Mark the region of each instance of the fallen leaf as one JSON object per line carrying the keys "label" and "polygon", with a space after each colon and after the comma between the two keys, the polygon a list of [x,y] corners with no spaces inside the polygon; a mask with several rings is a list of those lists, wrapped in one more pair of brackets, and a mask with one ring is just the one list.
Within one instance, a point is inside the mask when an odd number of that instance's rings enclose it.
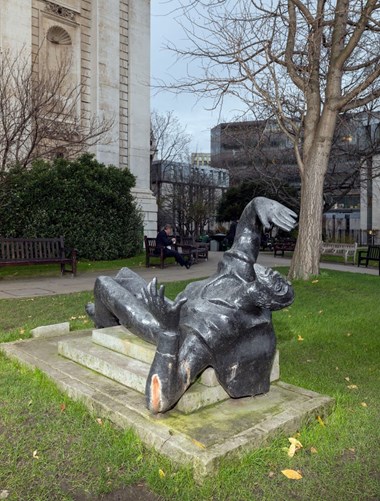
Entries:
{"label": "fallen leaf", "polygon": [[4,499],[8,498],[9,494],[9,491],[7,490],[4,490],[0,491],[0,499]]}
{"label": "fallen leaf", "polygon": [[350,378],[348,377],[343,378],[347,381],[350,381]]}
{"label": "fallen leaf", "polygon": [[63,402],[60,406],[61,412],[64,412],[66,409],[66,404],[64,403]]}
{"label": "fallen leaf", "polygon": [[159,474],[160,478],[164,478],[166,476],[165,472],[161,469],[159,469]]}
{"label": "fallen leaf", "polygon": [[312,283],[314,284],[319,282],[319,280],[317,279],[315,280],[313,280]]}
{"label": "fallen leaf", "polygon": [[358,389],[358,386],[354,384],[350,384],[352,385],[347,385],[347,388],[350,389]]}
{"label": "fallen leaf", "polygon": [[101,418],[97,418],[96,420],[99,425],[103,425],[103,422]]}
{"label": "fallen leaf", "polygon": [[289,457],[293,457],[298,450],[303,447],[302,445],[296,438],[290,437],[288,439],[291,444],[287,451],[287,453]]}
{"label": "fallen leaf", "polygon": [[298,341],[302,341],[305,339],[300,335],[299,334],[297,339]]}
{"label": "fallen leaf", "polygon": [[298,471],[289,469],[285,469],[280,472],[288,478],[288,479],[292,479],[297,480],[302,479],[302,476]]}
{"label": "fallen leaf", "polygon": [[361,402],[361,406],[364,407],[368,407],[367,403],[365,402]]}
{"label": "fallen leaf", "polygon": [[270,471],[268,475],[269,478],[273,478],[275,476],[275,472],[271,471]]}
{"label": "fallen leaf", "polygon": [[317,419],[320,425],[324,427],[326,426],[323,420],[320,416],[317,416]]}
{"label": "fallen leaf", "polygon": [[321,310],[317,313],[322,314],[323,312],[323,310]]}
{"label": "fallen leaf", "polygon": [[291,444],[294,444],[297,449],[299,449],[303,447],[303,446],[300,441],[295,438],[292,437],[288,438],[288,439]]}
{"label": "fallen leaf", "polygon": [[19,334],[24,334],[25,333],[25,329],[20,329],[19,332]]}
{"label": "fallen leaf", "polygon": [[319,452],[317,450],[315,447],[311,447],[310,450],[310,452],[314,454]]}
{"label": "fallen leaf", "polygon": [[204,449],[207,447],[202,443],[200,442],[195,439],[192,439],[192,442],[199,448]]}
{"label": "fallen leaf", "polygon": [[31,406],[33,402],[31,399],[28,403],[28,406]]}
{"label": "fallen leaf", "polygon": [[355,448],[349,448],[348,450],[353,453],[355,453]]}
{"label": "fallen leaf", "polygon": [[33,450],[33,458],[35,459],[39,459],[38,452],[36,449],[34,452]]}
{"label": "fallen leaf", "polygon": [[293,444],[291,444],[287,451],[288,458],[289,457],[293,457],[295,454],[296,450],[296,446]]}

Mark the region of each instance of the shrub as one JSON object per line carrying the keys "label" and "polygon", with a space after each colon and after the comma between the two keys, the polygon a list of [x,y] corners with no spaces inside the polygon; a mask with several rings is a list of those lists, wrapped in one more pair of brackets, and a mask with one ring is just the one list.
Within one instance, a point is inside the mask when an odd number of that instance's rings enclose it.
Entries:
{"label": "shrub", "polygon": [[108,260],[133,256],[142,249],[142,216],[131,193],[131,189],[135,184],[135,178],[128,169],[121,170],[113,166],[106,166],[100,163],[91,154],[86,154],[75,160],[56,159],[52,162],[42,161],[35,162],[29,171],[24,171],[14,168],[9,172],[6,185],[0,188],[0,198],[3,202],[0,207],[1,235],[12,237],[53,237],[64,235],[67,246],[77,248],[79,257],[96,260]]}

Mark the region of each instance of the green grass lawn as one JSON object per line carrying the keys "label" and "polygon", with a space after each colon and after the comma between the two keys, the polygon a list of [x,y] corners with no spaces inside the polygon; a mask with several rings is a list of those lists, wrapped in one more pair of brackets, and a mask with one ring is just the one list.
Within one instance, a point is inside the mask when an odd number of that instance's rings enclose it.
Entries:
{"label": "green grass lawn", "polygon": [[[285,450],[289,445],[288,436],[277,437],[268,447],[252,452],[237,460],[224,461],[217,476],[198,486],[193,482],[190,468],[178,468],[167,459],[146,448],[131,431],[119,430],[106,420],[100,421],[80,404],[72,401],[62,393],[39,371],[31,371],[0,355],[0,500],[2,491],[7,491],[9,500],[71,500],[130,499],[117,496],[127,484],[147,489],[163,499],[176,500],[343,500],[375,500],[380,498],[379,429],[380,405],[380,311],[379,304],[380,280],[378,276],[323,271],[318,279],[294,283],[297,298],[292,306],[273,315],[280,353],[281,380],[332,396],[336,399],[336,405],[331,415],[321,423],[317,421],[301,431],[296,435],[303,447],[290,459]],[[49,297],[0,301],[0,341],[6,341],[29,337],[31,327],[70,320],[73,329],[82,329],[91,326],[83,312],[85,303],[91,299],[91,292]],[[173,299],[187,282],[167,284],[166,294]],[[304,478],[290,481],[280,472],[285,469],[299,470]]]}
{"label": "green grass lawn", "polygon": [[[16,266],[0,267],[0,280],[37,277],[60,276],[60,265],[29,265],[27,266]],[[108,270],[117,270],[125,266],[136,268],[145,267],[145,253],[141,253],[134,257],[109,261],[99,261],[79,260],[77,266],[77,272],[80,273],[92,272]]]}

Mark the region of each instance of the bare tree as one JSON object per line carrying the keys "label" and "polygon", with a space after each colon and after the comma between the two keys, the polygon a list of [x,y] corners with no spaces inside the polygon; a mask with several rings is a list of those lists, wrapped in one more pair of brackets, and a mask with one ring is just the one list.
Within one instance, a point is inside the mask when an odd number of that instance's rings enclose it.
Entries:
{"label": "bare tree", "polygon": [[273,194],[277,200],[293,208],[300,206],[296,190],[288,190],[290,185],[298,188],[300,183],[297,165],[292,144],[273,120],[245,120],[218,125],[221,129],[218,135],[221,143],[220,152],[212,154],[212,163],[214,167],[229,169],[230,183],[233,187],[247,181],[257,182],[261,187],[265,187],[267,192]]}
{"label": "bare tree", "polygon": [[151,114],[151,125],[153,140],[155,147],[155,152],[157,159],[167,163],[174,162],[184,162],[189,161],[189,145],[191,141],[191,136],[186,133],[186,127],[182,126],[177,116],[175,116],[173,111],[168,111],[164,114],[153,110]]}
{"label": "bare tree", "polygon": [[202,170],[188,165],[183,165],[183,169],[176,169],[173,173],[171,183],[168,183],[162,193],[162,209],[168,220],[172,222],[180,236],[189,236],[198,237],[202,232],[205,226],[215,221],[218,202],[222,191],[216,184],[212,177],[212,173],[203,172]]}
{"label": "bare tree", "polygon": [[[229,169],[231,185],[236,185],[244,181],[254,181],[265,187],[267,192],[275,195],[276,199],[293,208],[299,206],[299,196],[300,178],[293,146],[286,136],[273,120],[246,120],[220,124],[216,134],[220,145],[212,157],[213,166]],[[339,203],[347,196],[359,199],[360,182],[369,174],[365,167],[370,159],[380,153],[380,113],[369,109],[359,113],[345,113],[339,115],[333,139],[324,185],[324,213]],[[379,168],[372,168],[372,178],[380,175]],[[289,186],[296,189],[288,191],[282,189]]]}
{"label": "bare tree", "polygon": [[364,111],[357,113],[345,112],[338,116],[336,129],[333,139],[328,168],[325,178],[324,198],[325,202],[324,210],[327,210],[339,202],[348,195],[354,196],[359,200],[360,184],[367,180],[371,182],[375,178],[380,176],[380,167],[375,166],[369,170],[367,165],[372,164],[372,159],[380,153],[380,113],[372,108],[375,103],[371,103],[371,106],[366,106]]}
{"label": "bare tree", "polygon": [[183,49],[172,47],[178,55],[197,60],[197,66],[203,67],[203,75],[197,74],[171,85],[174,91],[190,91],[213,99],[217,107],[228,93],[244,101],[248,109],[266,109],[266,115],[274,118],[293,144],[301,179],[301,202],[298,239],[290,270],[290,277],[306,279],[319,273],[320,246],[322,230],[323,190],[338,114],[362,108],[380,97],[380,5],[378,0],[318,0],[314,2],[297,0],[258,1],[250,0],[194,0],[187,2],[180,0],[185,18],[191,21],[182,24],[192,47]]}
{"label": "bare tree", "polygon": [[0,177],[5,180],[7,171],[13,164],[26,169],[36,158],[50,158],[62,155],[68,158],[75,157],[100,141],[109,142],[107,135],[113,125],[114,119],[101,119],[79,113],[82,85],[69,85],[67,78],[71,70],[71,63],[70,59],[59,61],[55,70],[36,71],[37,55],[32,62],[30,55],[23,51],[15,53],[6,50],[0,53]]}
{"label": "bare tree", "polygon": [[175,116],[173,111],[169,111],[163,113],[153,110],[151,114],[151,140],[153,147],[153,158],[157,158],[158,162],[152,163],[151,172],[151,178],[152,188],[157,200],[158,210],[158,230],[168,221],[165,220],[166,212],[164,206],[165,200],[162,199],[162,187],[165,182],[170,181],[172,174],[172,168],[174,163],[189,162],[190,157],[189,150],[189,145],[191,141],[191,136],[186,133],[186,127],[180,124],[179,118]]}

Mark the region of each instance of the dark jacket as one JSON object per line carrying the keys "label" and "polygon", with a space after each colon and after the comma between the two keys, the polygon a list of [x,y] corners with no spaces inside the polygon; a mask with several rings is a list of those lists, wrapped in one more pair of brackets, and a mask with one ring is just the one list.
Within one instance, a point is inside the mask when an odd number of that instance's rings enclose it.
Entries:
{"label": "dark jacket", "polygon": [[168,237],[165,231],[166,230],[162,230],[157,234],[156,241],[156,247],[159,248],[173,245],[172,238],[174,237]]}

